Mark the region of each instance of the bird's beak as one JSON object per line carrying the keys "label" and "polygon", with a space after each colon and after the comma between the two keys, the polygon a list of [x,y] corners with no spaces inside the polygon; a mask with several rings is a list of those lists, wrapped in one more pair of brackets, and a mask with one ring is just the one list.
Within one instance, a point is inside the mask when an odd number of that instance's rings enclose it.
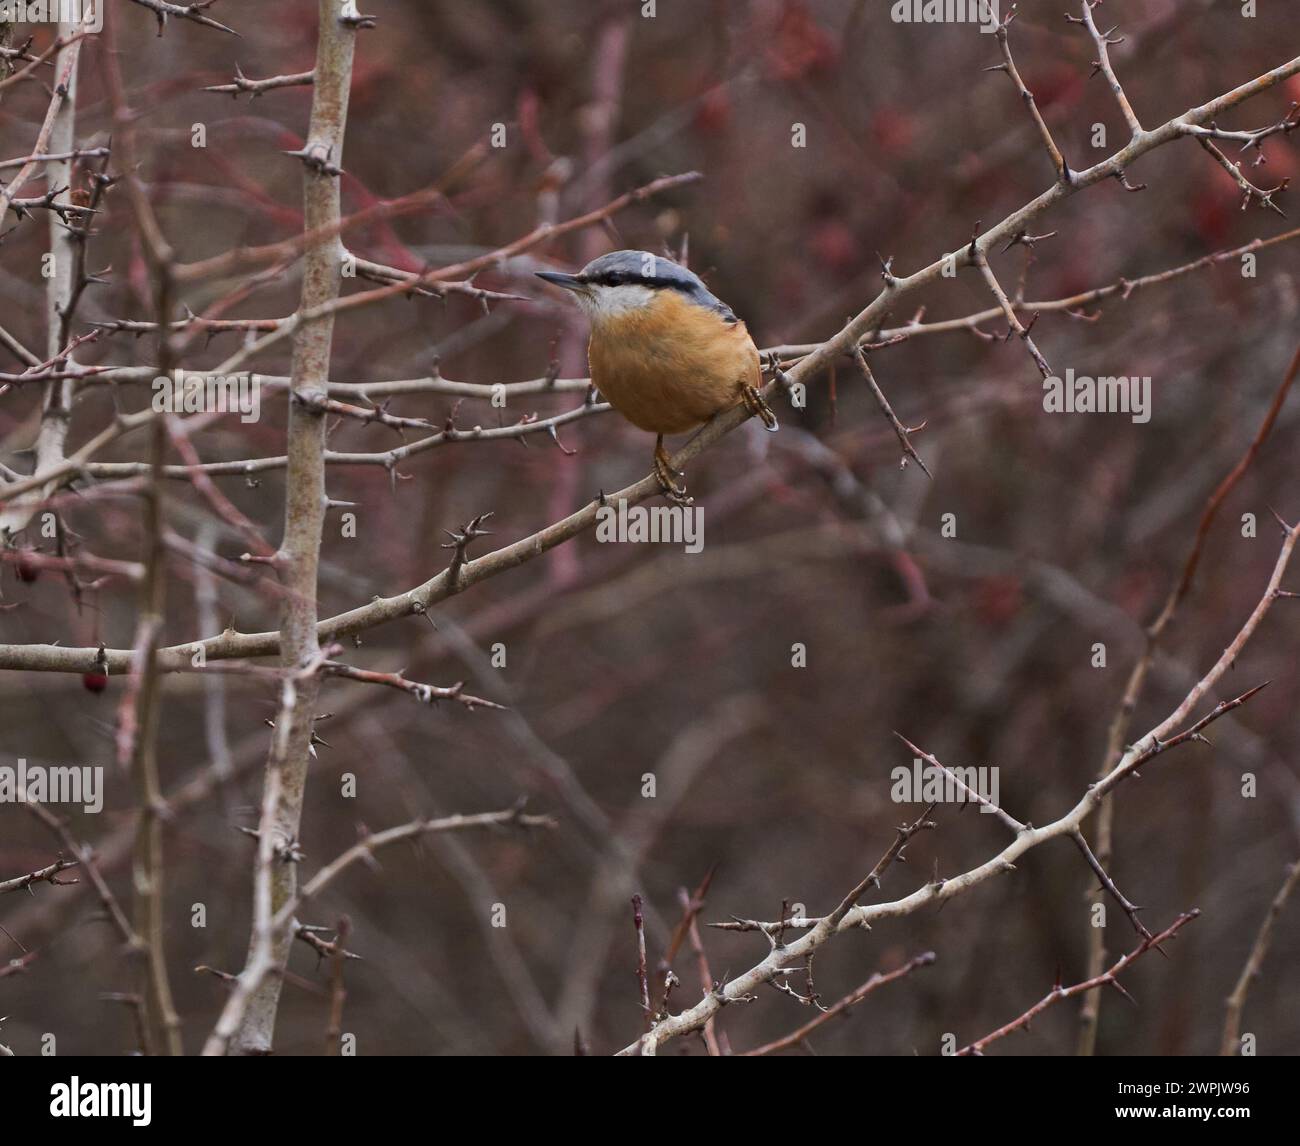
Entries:
{"label": "bird's beak", "polygon": [[536,276],[550,283],[568,290],[574,291],[581,290],[584,285],[583,281],[576,276],[561,272],[544,271],[535,272]]}

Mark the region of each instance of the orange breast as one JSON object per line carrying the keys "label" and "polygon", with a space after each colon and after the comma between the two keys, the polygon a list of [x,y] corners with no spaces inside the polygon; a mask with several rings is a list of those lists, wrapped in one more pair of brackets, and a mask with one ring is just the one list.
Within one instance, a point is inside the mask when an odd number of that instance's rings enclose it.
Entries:
{"label": "orange breast", "polygon": [[717,313],[690,304],[674,291],[664,289],[648,306],[607,317],[593,326],[588,352],[593,383],[605,398],[634,425],[649,432],[669,434],[685,432],[705,422],[715,414],[738,403],[743,386],[760,386],[761,377],[758,352],[743,322],[725,323]]}

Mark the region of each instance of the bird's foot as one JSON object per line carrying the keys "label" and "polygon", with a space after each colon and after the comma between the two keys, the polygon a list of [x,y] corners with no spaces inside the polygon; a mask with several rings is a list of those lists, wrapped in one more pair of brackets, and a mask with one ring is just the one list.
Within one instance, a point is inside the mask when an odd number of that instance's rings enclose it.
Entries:
{"label": "bird's foot", "polygon": [[682,472],[673,469],[669,456],[660,437],[655,446],[653,472],[667,499],[675,504],[685,506],[693,503],[693,499],[687,496],[685,482],[678,483],[675,479],[685,476]]}
{"label": "bird's foot", "polygon": [[776,432],[779,428],[778,422],[774,413],[758,389],[747,385],[742,389],[742,400],[751,415],[758,417],[769,432]]}

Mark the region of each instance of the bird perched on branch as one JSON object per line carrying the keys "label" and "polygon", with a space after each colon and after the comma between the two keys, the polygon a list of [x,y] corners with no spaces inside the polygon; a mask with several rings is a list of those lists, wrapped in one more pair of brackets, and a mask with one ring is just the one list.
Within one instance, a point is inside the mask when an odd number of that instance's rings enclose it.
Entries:
{"label": "bird perched on branch", "polygon": [[762,376],[759,353],[743,322],[690,271],[668,259],[642,251],[621,250],[598,257],[576,274],[548,271],[536,272],[541,279],[570,291],[592,324],[588,352],[592,383],[610,404],[638,428],[657,434],[653,472],[671,499],[684,500],[685,484],[678,485],[663,440],[666,434],[682,433],[741,403],[771,431],[777,430],[777,419],[761,394]]}

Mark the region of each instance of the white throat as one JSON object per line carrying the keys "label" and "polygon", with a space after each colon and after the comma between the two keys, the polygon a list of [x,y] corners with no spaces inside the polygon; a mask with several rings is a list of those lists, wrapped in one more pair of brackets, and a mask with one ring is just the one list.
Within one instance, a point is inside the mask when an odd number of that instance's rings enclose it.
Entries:
{"label": "white throat", "polygon": [[622,284],[615,286],[595,285],[587,292],[574,292],[577,303],[594,322],[648,306],[654,297],[654,290],[641,284]]}

